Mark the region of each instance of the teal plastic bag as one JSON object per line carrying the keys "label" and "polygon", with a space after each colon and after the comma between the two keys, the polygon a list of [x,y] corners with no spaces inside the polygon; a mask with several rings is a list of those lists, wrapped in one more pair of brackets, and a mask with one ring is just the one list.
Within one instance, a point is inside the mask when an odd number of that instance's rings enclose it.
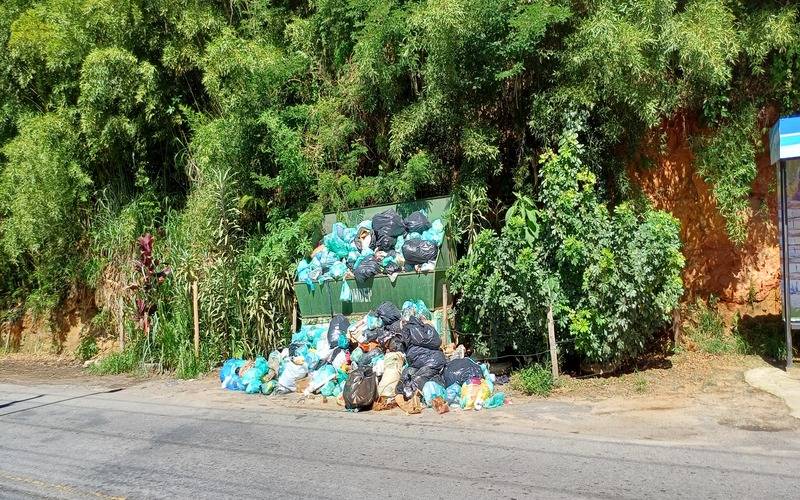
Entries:
{"label": "teal plastic bag", "polygon": [[490,397],[484,404],[484,408],[490,409],[500,407],[504,405],[505,401],[505,394],[502,392],[498,392]]}
{"label": "teal plastic bag", "polygon": [[366,325],[367,329],[372,330],[383,326],[383,321],[379,317],[375,316],[371,313],[370,313],[365,317],[366,321]]}
{"label": "teal plastic bag", "polygon": [[349,347],[349,342],[346,335],[342,333],[339,337],[338,342],[338,347],[345,349]]}
{"label": "teal plastic bag", "polygon": [[337,383],[336,380],[329,380],[320,390],[321,395],[326,397],[330,397],[334,396],[335,391],[337,387]]}
{"label": "teal plastic bag", "polygon": [[267,372],[268,368],[267,361],[264,357],[258,356],[255,361],[254,366],[247,370],[241,378],[241,382],[245,387],[245,392],[249,394],[260,392],[262,383],[262,379]]}
{"label": "teal plastic bag", "polygon": [[346,274],[347,270],[347,266],[344,262],[338,261],[331,266],[330,275],[335,279],[342,278]]}
{"label": "teal plastic bag", "polygon": [[423,389],[423,398],[427,406],[430,407],[432,406],[432,402],[436,397],[440,397],[446,400],[446,393],[445,388],[441,385],[434,381],[429,381],[424,384]]}
{"label": "teal plastic bag", "polygon": [[424,317],[431,321],[432,317],[432,313],[421,299],[404,302],[402,306],[403,319],[407,321],[414,315]]}
{"label": "teal plastic bag", "polygon": [[459,403],[460,397],[461,387],[459,383],[455,383],[446,388],[445,400],[450,404]]}
{"label": "teal plastic bag", "polygon": [[335,223],[330,234],[325,235],[323,239],[323,243],[329,252],[332,252],[336,257],[341,258],[347,257],[347,256],[350,251],[350,242],[353,238],[347,239],[351,234],[343,223]]}
{"label": "teal plastic bag", "polygon": [[265,395],[269,395],[274,391],[277,386],[277,381],[273,379],[261,385],[261,393]]}
{"label": "teal plastic bag", "polygon": [[422,239],[433,242],[438,246],[442,245],[444,237],[444,226],[441,220],[438,219],[432,222],[432,227],[422,233]]}
{"label": "teal plastic bag", "polygon": [[347,280],[344,280],[342,284],[340,295],[340,302],[352,302],[352,292]]}

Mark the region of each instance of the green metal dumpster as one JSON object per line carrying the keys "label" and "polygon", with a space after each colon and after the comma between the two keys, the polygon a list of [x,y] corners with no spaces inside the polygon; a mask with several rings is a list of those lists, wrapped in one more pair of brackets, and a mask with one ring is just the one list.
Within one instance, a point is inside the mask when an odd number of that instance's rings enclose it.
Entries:
{"label": "green metal dumpster", "polygon": [[[316,284],[313,291],[306,283],[295,281],[294,288],[300,312],[304,320],[319,317],[329,317],[336,314],[364,314],[386,300],[400,307],[404,301],[421,299],[431,311],[444,306],[443,289],[446,278],[446,271],[455,260],[455,248],[450,227],[445,223],[445,237],[440,249],[434,271],[425,273],[407,272],[400,272],[393,283],[388,276],[379,275],[359,286],[354,279],[347,280],[352,292],[352,302],[341,302],[339,298],[343,281],[328,281],[321,284]],[[389,208],[395,208],[400,215],[404,217],[417,210],[425,210],[430,220],[441,219],[450,207],[451,197],[438,197],[418,200],[406,203],[368,207],[337,214],[326,214],[323,223],[323,233],[329,233],[334,223],[341,222],[351,227]]]}

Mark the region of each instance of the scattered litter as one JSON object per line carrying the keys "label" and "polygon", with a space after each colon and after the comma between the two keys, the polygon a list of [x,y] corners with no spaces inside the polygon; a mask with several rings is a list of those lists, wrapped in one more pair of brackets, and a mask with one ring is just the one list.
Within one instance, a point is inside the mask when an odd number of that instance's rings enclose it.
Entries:
{"label": "scattered litter", "polygon": [[[431,320],[431,313],[422,300],[406,301],[401,309],[391,302],[386,302],[353,323],[342,315],[335,315],[329,323],[302,326],[291,338],[286,348],[252,360],[234,358],[224,362],[219,375],[222,388],[230,390],[268,395],[300,393],[303,399],[318,393],[325,400],[333,398],[348,411],[376,410],[381,411],[398,407],[408,414],[420,413],[426,406],[441,414],[454,410],[476,410],[500,407],[510,402],[503,392],[494,393],[494,387],[508,380],[491,373],[487,364],[480,364],[465,355],[464,346],[452,344],[442,345],[441,337]],[[329,251],[324,248],[314,252],[314,258]]]}

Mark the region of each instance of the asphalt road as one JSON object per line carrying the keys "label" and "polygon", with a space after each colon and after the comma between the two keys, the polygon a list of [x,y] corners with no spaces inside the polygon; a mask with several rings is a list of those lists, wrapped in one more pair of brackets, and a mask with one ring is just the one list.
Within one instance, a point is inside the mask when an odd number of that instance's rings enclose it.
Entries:
{"label": "asphalt road", "polygon": [[704,435],[700,441],[640,440],[603,437],[602,428],[590,435],[536,429],[537,411],[570,414],[570,404],[528,403],[528,407],[459,414],[408,416],[402,414],[352,413],[269,405],[264,397],[239,395],[219,401],[150,394],[147,389],[55,386],[0,384],[0,498],[99,498],[114,497],[143,498],[484,498],[800,498],[800,440],[794,431],[763,432],[738,430],[732,434]]}

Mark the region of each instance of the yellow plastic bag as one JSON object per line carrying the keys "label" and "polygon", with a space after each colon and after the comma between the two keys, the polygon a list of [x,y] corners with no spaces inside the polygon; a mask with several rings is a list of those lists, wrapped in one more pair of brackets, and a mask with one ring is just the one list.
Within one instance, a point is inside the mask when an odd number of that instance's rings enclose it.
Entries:
{"label": "yellow plastic bag", "polygon": [[481,380],[481,384],[476,384],[468,382],[462,385],[460,395],[460,407],[465,410],[474,409],[478,410],[482,408],[483,404],[491,395],[491,391],[485,380]]}

